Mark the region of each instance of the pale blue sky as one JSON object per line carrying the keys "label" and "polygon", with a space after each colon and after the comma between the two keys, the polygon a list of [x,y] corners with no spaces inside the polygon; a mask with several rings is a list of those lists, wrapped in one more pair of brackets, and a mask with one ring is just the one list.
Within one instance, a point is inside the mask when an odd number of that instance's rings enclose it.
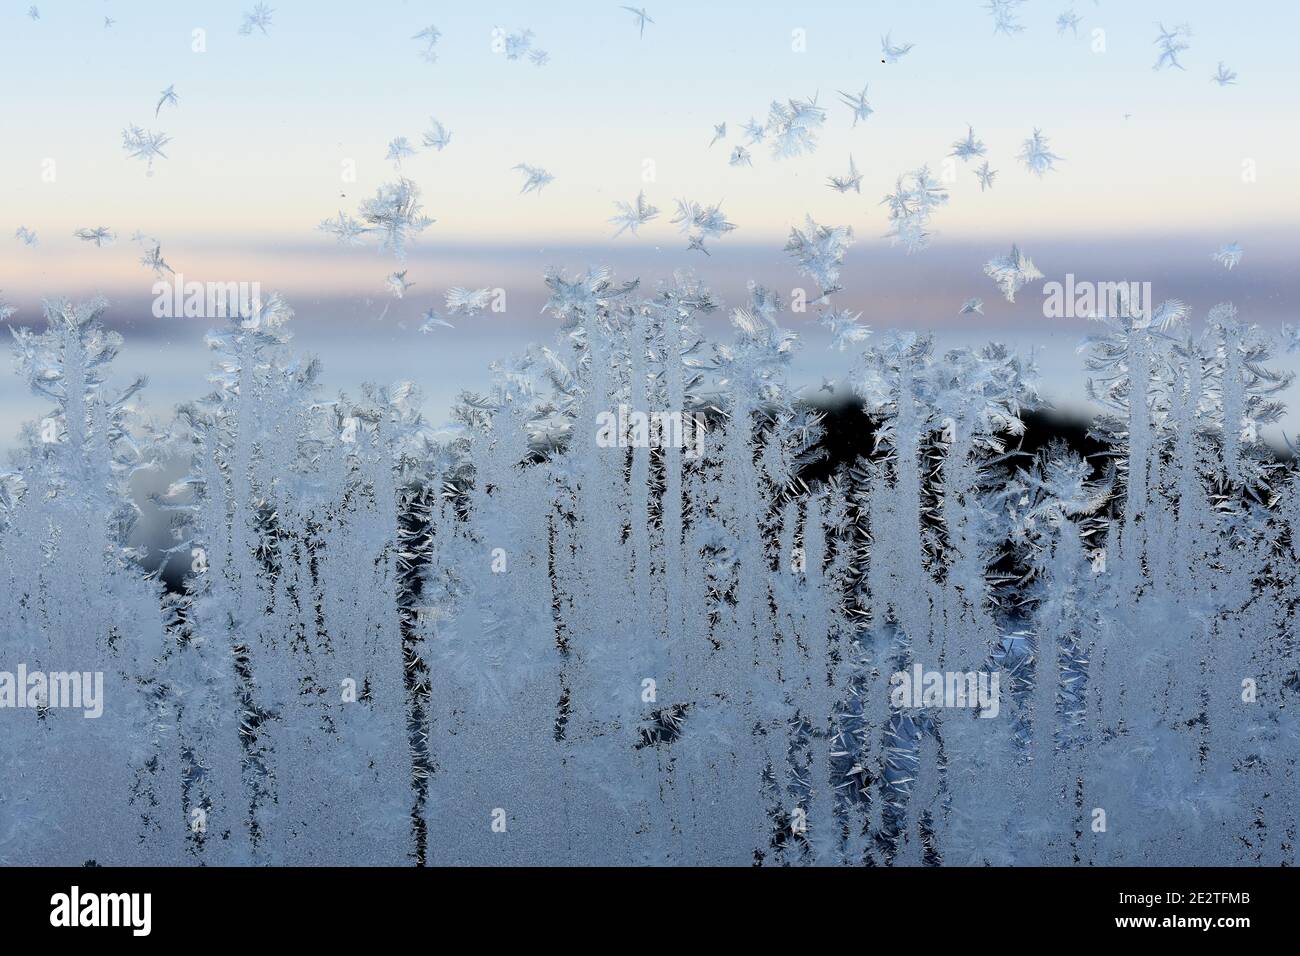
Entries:
{"label": "pale blue sky", "polygon": [[[980,1],[839,3],[652,3],[644,40],[617,3],[275,2],[269,36],[236,34],[246,2],[147,2],[47,0],[36,23],[24,16],[29,3],[7,0],[0,35],[0,71],[6,147],[0,155],[0,230],[27,224],[48,242],[71,243],[70,230],[101,221],[128,236],[136,227],[171,241],[314,240],[313,225],[394,175],[383,157],[387,140],[403,134],[417,143],[431,113],[452,128],[452,146],[409,159],[402,170],[422,186],[438,243],[607,238],[614,199],[632,199],[640,188],[667,213],[675,197],[724,202],[739,241],[779,240],[804,215],[852,224],[867,237],[885,231],[880,199],[900,172],[927,162],[938,171],[953,142],[973,123],[1000,174],[994,191],[981,195],[970,167],[959,165],[951,205],[934,220],[942,235],[971,236],[992,225],[1051,234],[1108,234],[1295,223],[1300,201],[1291,172],[1300,138],[1293,122],[1300,93],[1294,50],[1300,16],[1293,2],[1076,2],[1080,36],[1058,36],[1054,18],[1071,4],[1030,0],[1021,6],[1025,33],[997,36]],[[814,95],[831,111],[820,149],[811,156],[776,162],[758,148],[752,169],[726,165],[743,120],[763,116],[771,99]],[[153,178],[121,150],[120,131],[128,122],[166,131],[173,139]],[[1194,30],[1185,71],[1152,71],[1157,21],[1187,21]],[[1021,141],[1038,125],[1064,160],[1057,173],[1038,181],[1013,160]],[[531,28],[552,62],[541,68],[491,52],[491,31]],[[864,86],[877,113],[854,129],[835,92]],[[544,166],[557,178],[541,195],[519,196],[519,161]],[[865,174],[861,196],[826,189],[825,176],[843,173],[850,151]],[[437,64],[423,63],[412,35],[431,23],[443,31]],[[897,64],[880,64],[880,34],[917,45]],[[679,242],[666,214],[645,229],[641,241]],[[1241,74],[1237,87],[1219,88],[1209,80],[1220,58]],[[182,100],[153,119],[158,92],[173,83]],[[1239,170],[1244,159],[1255,159],[1259,181],[1243,185]],[[726,120],[730,137],[709,149],[713,124]],[[190,51],[195,28],[206,29],[207,53]],[[357,163],[357,183],[341,183],[342,162]],[[1092,53],[1092,29],[1105,29],[1106,52]],[[806,30],[806,52],[791,51],[795,29]],[[56,182],[40,178],[47,158],[56,161]],[[642,183],[646,159],[655,161],[656,181]]]}

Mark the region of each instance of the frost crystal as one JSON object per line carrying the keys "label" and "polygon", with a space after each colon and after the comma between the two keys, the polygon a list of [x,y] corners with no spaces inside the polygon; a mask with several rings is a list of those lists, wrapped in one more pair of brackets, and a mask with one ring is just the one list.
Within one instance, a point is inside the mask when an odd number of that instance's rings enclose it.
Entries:
{"label": "frost crystal", "polygon": [[987,159],[976,172],[979,179],[982,193],[986,188],[992,188],[997,171],[991,169]]}
{"label": "frost crystal", "polygon": [[1002,33],[1009,36],[1024,30],[1023,26],[1016,18],[1016,8],[1025,0],[988,0],[986,6],[994,20],[993,33]]}
{"label": "frost crystal", "polygon": [[1160,23],[1159,28],[1160,32],[1155,42],[1159,49],[1159,56],[1152,68],[1157,71],[1169,66],[1180,69],[1184,68],[1177,58],[1179,54],[1187,50],[1190,45],[1188,41],[1191,35],[1191,29],[1185,24],[1176,25],[1172,30],[1168,30]]}
{"label": "frost crystal", "polygon": [[676,200],[677,212],[669,222],[678,225],[681,232],[688,234],[688,248],[695,249],[706,252],[705,240],[718,238],[735,229],[735,224],[730,222],[721,211],[721,204],[706,206],[686,200]]}
{"label": "frost crystal", "polygon": [[860,324],[861,312],[854,313],[846,309],[839,310],[825,310],[820,313],[818,319],[819,324],[827,328],[832,336],[829,347],[841,351],[866,341],[872,332],[868,326]]}
{"label": "frost crystal", "polygon": [[983,315],[983,302],[981,298],[973,297],[966,300],[961,307],[958,314],[960,315],[973,314],[978,314]]}
{"label": "frost crystal", "polygon": [[968,161],[973,157],[979,157],[985,154],[986,148],[983,142],[975,138],[973,127],[968,125],[968,134],[965,139],[954,142],[952,146],[952,152],[948,155],[956,157],[964,161]]}
{"label": "frost crystal", "polygon": [[852,155],[850,155],[848,173],[843,177],[828,177],[828,186],[843,194],[852,188],[855,193],[860,193],[860,187],[863,176],[856,167]]}
{"label": "frost crystal", "polygon": [[1213,259],[1228,270],[1235,268],[1241,261],[1243,254],[1243,250],[1239,243],[1233,242],[1221,246],[1213,255]]}
{"label": "frost crystal", "polygon": [[895,191],[884,198],[881,203],[889,206],[889,220],[892,228],[885,235],[891,239],[891,243],[904,245],[908,253],[926,248],[933,237],[930,228],[930,217],[934,209],[947,203],[950,195],[931,175],[928,167],[921,167],[913,172],[899,176]]}
{"label": "frost crystal", "polygon": [[438,328],[450,328],[454,330],[455,326],[440,316],[435,309],[430,308],[422,315],[423,321],[418,331],[427,334]]}
{"label": "frost crystal", "polygon": [[92,242],[98,247],[110,244],[115,240],[116,236],[108,227],[99,227],[78,229],[74,234],[78,239],[87,242]]}
{"label": "frost crystal", "polygon": [[1219,61],[1216,73],[1211,78],[1211,80],[1221,86],[1234,85],[1237,78],[1237,73],[1227,68],[1223,62]]}
{"label": "frost crystal", "polygon": [[472,316],[478,314],[488,307],[492,293],[491,287],[468,289],[461,287],[454,287],[445,292],[445,305],[449,313],[456,315]]}
{"label": "frost crystal", "polygon": [[534,34],[531,30],[526,29],[504,35],[503,50],[508,60],[516,60],[526,57],[532,47]]}
{"label": "frost crystal", "polygon": [[1056,23],[1058,34],[1064,34],[1067,30],[1071,31],[1073,35],[1077,37],[1078,31],[1078,25],[1081,21],[1081,17],[1076,14],[1073,10],[1069,10],[1060,14],[1057,18]]}
{"label": "frost crystal", "polygon": [[729,159],[729,165],[734,166],[752,166],[752,159],[750,151],[743,146],[737,145],[733,150]]}
{"label": "frost crystal", "polygon": [[1008,255],[995,257],[987,262],[984,268],[985,274],[993,279],[1009,302],[1014,302],[1015,293],[1029,282],[1043,278],[1043,274],[1037,270],[1033,263],[1014,244]]}
{"label": "frost crystal", "polygon": [[854,241],[852,227],[833,227],[819,226],[807,215],[805,232],[793,227],[785,249],[796,260],[798,272],[816,281],[821,287],[821,298],[840,290],[838,283],[841,265],[845,254]]}
{"label": "frost crystal", "polygon": [[237,32],[246,36],[251,34],[254,28],[260,29],[263,34],[267,34],[267,28],[270,24],[274,10],[263,3],[258,2],[252,10],[243,14],[243,21]]}
{"label": "frost crystal", "polygon": [[894,63],[913,49],[915,45],[914,43],[907,43],[900,45],[892,45],[889,33],[882,37],[881,44],[885,62]]}
{"label": "frost crystal", "polygon": [[817,106],[815,97],[811,100],[790,99],[784,104],[779,101],[772,101],[765,133],[772,138],[771,150],[774,157],[779,159],[793,157],[812,152],[816,149],[816,135],[826,120],[826,111]]}
{"label": "frost crystal", "polygon": [[29,230],[26,226],[20,226],[15,233],[15,238],[30,247],[38,244],[37,234],[33,231]]}
{"label": "frost crystal", "polygon": [[123,131],[123,147],[131,158],[146,160],[146,175],[153,176],[153,157],[166,158],[162,148],[170,141],[170,137],[160,132],[148,131],[133,125]]}
{"label": "frost crystal", "polygon": [[317,228],[335,235],[340,244],[352,246],[361,245],[368,230],[365,226],[342,211],[339,211],[336,218],[323,220]]}
{"label": "frost crystal", "polygon": [[422,41],[425,46],[418,55],[427,62],[432,63],[437,62],[436,46],[441,36],[441,31],[435,26],[431,25],[414,35],[410,39]]}
{"label": "frost crystal", "polygon": [[853,125],[855,128],[859,120],[865,120],[874,112],[868,103],[866,97],[869,86],[865,85],[859,94],[849,94],[839,90],[841,101],[850,108],[853,114]]}
{"label": "frost crystal", "polygon": [[531,191],[540,192],[542,188],[553,181],[554,177],[542,168],[520,163],[513,168],[520,171],[524,174],[525,180],[520,193],[527,193]]}
{"label": "frost crystal", "polygon": [[544,279],[551,294],[543,309],[555,317],[570,323],[574,323],[584,319],[590,320],[616,300],[629,291],[632,286],[618,287],[614,285],[611,272],[606,268],[593,268],[569,281],[562,270],[549,270]]}
{"label": "frost crystal", "polygon": [[147,248],[145,254],[139,259],[140,263],[152,269],[157,277],[161,278],[164,273],[170,273],[175,272],[170,265],[162,258],[160,244],[155,243],[151,248]]}
{"label": "frost crystal", "polygon": [[748,122],[743,125],[742,129],[747,138],[747,143],[750,145],[761,143],[764,139],[766,134],[766,129],[764,125],[759,123],[752,117]]}
{"label": "frost crystal", "polygon": [[396,298],[403,298],[406,290],[412,287],[415,284],[406,281],[407,269],[389,274],[386,280],[386,286],[390,294]]}
{"label": "frost crystal", "polygon": [[659,209],[647,202],[641,190],[633,203],[617,201],[618,214],[608,220],[619,227],[614,234],[615,238],[626,230],[635,235],[639,226],[657,217]]}
{"label": "frost crystal", "polygon": [[756,283],[751,280],[747,284],[750,300],[749,305],[738,307],[732,311],[732,325],[751,339],[766,338],[769,334],[780,331],[776,317],[782,310],[782,304],[778,293]]}
{"label": "frost crystal", "polygon": [[1050,151],[1047,139],[1039,129],[1035,128],[1031,137],[1025,140],[1018,157],[1030,171],[1040,177],[1054,169],[1054,163],[1062,159]]}
{"label": "frost crystal", "polygon": [[623,9],[633,14],[637,19],[640,39],[644,37],[644,28],[647,23],[654,23],[654,20],[648,16],[645,8],[635,8],[628,6],[622,6]]}
{"label": "frost crystal", "polygon": [[431,127],[423,136],[423,145],[427,148],[433,148],[441,151],[450,143],[451,133],[444,125],[435,118],[430,117]]}
{"label": "frost crystal", "polygon": [[1300,323],[1284,323],[1282,326],[1282,340],[1286,353],[1292,353],[1300,351]]}
{"label": "frost crystal", "polygon": [[415,150],[411,146],[406,137],[396,137],[389,142],[385,158],[393,163],[396,168],[400,169],[403,159],[415,155]]}
{"label": "frost crystal", "polygon": [[[374,197],[361,202],[358,212],[366,232],[378,233],[381,252],[390,252],[399,259],[406,257],[406,242],[435,222],[432,218],[423,215],[419,188],[413,181],[403,178],[379,187]],[[340,212],[339,220],[331,224],[328,219],[322,224],[322,228],[334,231],[341,241],[350,242],[355,236],[351,232],[352,225]]]}
{"label": "frost crystal", "polygon": [[156,106],[155,117],[157,118],[162,107],[166,105],[178,106],[178,96],[175,91],[174,84],[169,86],[161,92],[159,101]]}

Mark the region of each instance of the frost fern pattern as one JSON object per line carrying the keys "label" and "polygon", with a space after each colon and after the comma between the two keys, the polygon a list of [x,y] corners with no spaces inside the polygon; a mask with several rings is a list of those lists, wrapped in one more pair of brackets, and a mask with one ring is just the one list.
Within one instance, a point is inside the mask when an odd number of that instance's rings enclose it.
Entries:
{"label": "frost fern pattern", "polygon": [[[999,344],[940,352],[929,335],[850,336],[855,401],[874,441],[856,461],[828,459],[823,414],[797,398],[785,377],[797,336],[778,325],[779,297],[755,285],[728,342],[708,341],[701,322],[723,304],[685,273],[649,291],[598,268],[582,276],[547,275],[558,339],[500,367],[488,394],[461,393],[453,429],[431,429],[411,383],[324,397],[317,364],[290,351],[291,311],[278,298],[211,331],[215,388],[157,426],[139,408],[141,381],[115,393],[106,384],[121,338],[102,325],[106,303],[47,303],[45,331],[16,333],[17,364],[50,412],[26,428],[12,470],[0,474],[0,591],[4,663],[105,674],[103,719],[51,708],[0,708],[0,862],[7,864],[1000,864],[1294,864],[1296,826],[1296,634],[1300,500],[1295,473],[1259,440],[1289,379],[1270,370],[1271,337],[1221,305],[1196,335],[1188,324],[1116,315],[1085,351],[1102,455],[1086,460],[1060,442],[1030,443],[1023,415],[1038,405],[1034,366]],[[185,584],[167,589],[130,540],[140,514],[133,479],[181,463],[184,473],[154,502],[170,520]],[[991,720],[975,706],[895,705],[890,675],[914,670],[996,675],[1002,700]],[[595,442],[595,421],[622,406],[706,421],[698,456],[672,443]]]}

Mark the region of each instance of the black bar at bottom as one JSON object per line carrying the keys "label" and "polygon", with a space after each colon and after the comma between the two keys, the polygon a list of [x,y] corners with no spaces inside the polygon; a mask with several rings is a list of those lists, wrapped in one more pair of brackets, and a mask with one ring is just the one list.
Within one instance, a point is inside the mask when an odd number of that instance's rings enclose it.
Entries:
{"label": "black bar at bottom", "polygon": [[620,869],[595,872],[512,869],[191,869],[0,869],[0,912],[6,944],[76,933],[83,944],[100,937],[242,945],[275,941],[373,942],[389,933],[414,931],[450,942],[446,932],[484,933],[484,942],[505,932],[527,932],[534,942],[608,935],[610,917],[653,922],[670,919],[675,940],[685,943],[686,919],[697,917],[716,930],[761,931],[773,920],[852,933],[851,926],[974,927],[1022,932],[1029,924],[1068,939],[1116,936],[1179,938],[1194,933],[1220,941],[1260,928],[1280,931],[1291,925],[1297,881],[1288,869],[845,869],[821,870]]}

